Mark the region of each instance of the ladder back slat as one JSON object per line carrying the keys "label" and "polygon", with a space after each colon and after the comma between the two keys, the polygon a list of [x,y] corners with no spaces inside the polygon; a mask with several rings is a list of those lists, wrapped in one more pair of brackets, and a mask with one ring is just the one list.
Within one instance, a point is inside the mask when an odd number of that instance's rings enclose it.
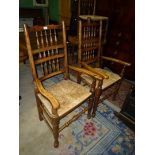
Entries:
{"label": "ladder back slat", "polygon": [[67,63],[67,53],[66,38],[65,25],[63,21],[62,24],[58,25],[53,25],[55,24],[44,26],[38,26],[28,27],[25,23],[24,26],[24,31],[26,38],[26,43],[27,45],[29,58],[32,70],[33,70],[33,76],[35,80],[37,78],[46,79],[55,75],[58,73],[62,74],[62,70],[66,77],[67,77],[68,72]]}
{"label": "ladder back slat", "polygon": [[54,60],[55,59],[64,57],[64,54],[59,54],[57,55],[51,55],[51,56],[40,59],[33,61],[36,63],[34,64],[39,64],[50,60]]}
{"label": "ladder back slat", "polygon": [[64,45],[62,44],[57,44],[59,45],[55,45],[46,47],[33,50],[33,54],[35,54],[46,51],[51,50],[64,48]]}
{"label": "ladder back slat", "polygon": [[59,74],[61,74],[65,72],[65,70],[59,70],[61,71],[54,72],[39,78],[41,81],[45,80],[51,77],[55,76]]}

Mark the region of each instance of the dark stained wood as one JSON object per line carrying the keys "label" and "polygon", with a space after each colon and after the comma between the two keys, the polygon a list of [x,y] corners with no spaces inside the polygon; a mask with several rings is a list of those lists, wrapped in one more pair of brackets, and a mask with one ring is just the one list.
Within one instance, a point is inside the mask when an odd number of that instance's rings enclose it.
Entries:
{"label": "dark stained wood", "polygon": [[127,125],[133,130],[135,130],[135,87],[133,84],[128,93],[128,95],[127,95],[122,108],[120,112],[118,113],[119,112],[115,112],[116,116],[117,116]]}
{"label": "dark stained wood", "polygon": [[[125,75],[124,75],[126,79],[133,80],[135,79],[135,0],[125,0],[127,1],[119,0],[97,0],[96,7],[96,14],[105,16],[109,17],[109,24],[107,36],[107,41],[102,51],[104,56],[114,57],[131,63],[132,65],[126,69]],[[105,62],[107,66],[108,66],[114,71],[118,73],[121,67],[120,65],[113,62]]]}
{"label": "dark stained wood", "polygon": [[38,8],[19,8],[19,14],[20,18],[32,18],[39,17],[43,17],[42,9]]}

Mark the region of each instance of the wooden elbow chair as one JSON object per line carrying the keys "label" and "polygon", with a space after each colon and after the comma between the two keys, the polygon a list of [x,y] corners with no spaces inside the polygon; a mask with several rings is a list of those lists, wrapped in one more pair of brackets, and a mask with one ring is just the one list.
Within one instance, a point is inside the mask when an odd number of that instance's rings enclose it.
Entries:
{"label": "wooden elbow chair", "polygon": [[[79,21],[79,30],[78,37],[79,41],[78,48],[78,63],[80,67],[83,67],[96,74],[97,74],[102,77],[103,81],[98,83],[98,87],[96,88],[95,97],[95,103],[94,101],[92,116],[94,117],[98,105],[100,101],[102,101],[107,98],[111,95],[115,95],[113,97],[114,99],[116,95],[119,89],[119,88],[126,66],[130,66],[131,64],[124,61],[109,57],[103,56],[101,52],[102,38],[102,20],[98,21],[91,21],[91,19],[86,20],[88,21]],[[106,68],[102,68],[101,63],[102,61],[102,65],[105,60],[107,61],[111,61],[122,65],[122,69],[119,75]],[[90,85],[92,81],[87,75],[83,74],[82,77],[85,82]],[[108,88],[111,89],[110,93],[105,96],[104,95],[105,92]],[[101,95],[105,97],[102,98]]]}
{"label": "wooden elbow chair", "polygon": [[[88,111],[88,118],[91,118],[91,109],[93,104],[93,97],[95,88],[96,78],[101,81],[101,78],[97,78],[96,74],[84,69],[72,66],[68,66],[67,59],[66,37],[65,26],[63,21],[61,25],[57,25],[37,26],[31,27],[24,25],[24,29],[26,44],[28,51],[29,61],[32,72],[35,90],[35,94],[39,116],[39,120],[44,120],[50,128],[53,133],[54,139],[54,148],[59,146],[58,136],[59,138],[59,132],[61,131],[71,123],[80,117],[80,115],[87,111]],[[88,75],[93,81],[90,89],[86,88],[79,83],[80,80],[74,81],[70,80],[69,75],[69,70],[73,70],[77,72],[78,76],[77,75],[78,79],[83,73]],[[82,111],[78,113],[70,120],[60,127],[59,126],[61,119],[65,117],[77,108],[83,106],[85,101],[88,101],[88,106],[84,106]],[[45,86],[44,81],[51,80],[56,77],[62,75],[63,75],[63,78],[57,82],[49,86]]]}

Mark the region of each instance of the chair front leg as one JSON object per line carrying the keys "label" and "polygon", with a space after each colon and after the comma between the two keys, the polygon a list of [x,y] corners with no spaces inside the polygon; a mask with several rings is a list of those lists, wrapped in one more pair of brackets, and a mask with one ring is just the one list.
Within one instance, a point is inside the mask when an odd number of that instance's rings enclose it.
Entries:
{"label": "chair front leg", "polygon": [[88,106],[88,111],[87,118],[90,119],[91,117],[91,112],[93,107],[94,97],[94,92],[90,98],[89,97]]}
{"label": "chair front leg", "polygon": [[59,140],[58,142],[59,134],[59,126],[60,120],[57,116],[56,118],[53,118],[52,120],[53,130],[54,142],[54,146],[56,149],[59,145]]}
{"label": "chair front leg", "polygon": [[37,93],[35,93],[36,100],[38,112],[40,122],[41,121],[43,120],[43,115],[42,117],[43,113],[43,112],[41,108],[41,104],[42,104],[39,99]]}
{"label": "chair front leg", "polygon": [[95,117],[97,109],[99,102],[100,97],[102,93],[102,87],[103,81],[99,81],[98,86],[95,91],[95,94],[93,108],[92,117]]}
{"label": "chair front leg", "polygon": [[90,119],[91,117],[91,112],[93,107],[94,99],[95,91],[96,83],[96,79],[94,78],[92,83],[91,86],[90,91],[92,94],[90,98],[89,97],[88,106],[88,111],[87,118]]}

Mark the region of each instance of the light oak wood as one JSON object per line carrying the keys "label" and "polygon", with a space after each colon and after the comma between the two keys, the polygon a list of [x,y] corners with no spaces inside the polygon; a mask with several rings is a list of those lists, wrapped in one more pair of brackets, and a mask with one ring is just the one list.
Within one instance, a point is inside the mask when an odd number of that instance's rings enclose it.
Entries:
{"label": "light oak wood", "polygon": [[[40,121],[41,120],[45,120],[45,121],[52,132],[54,137],[54,148],[59,146],[58,136],[59,138],[59,132],[61,131],[71,123],[80,117],[84,113],[87,111],[87,117],[90,118],[93,105],[96,84],[96,80],[101,81],[103,80],[96,74],[89,71],[85,69],[73,66],[68,66],[67,53],[65,25],[63,21],[61,25],[54,25],[40,26],[28,27],[25,23],[24,30],[27,50],[28,50],[29,61],[32,73],[35,89],[35,93],[38,111]],[[58,82],[58,83],[51,87],[57,94],[55,94],[48,89],[48,90],[43,86],[42,82],[47,79],[55,77],[63,73],[64,80]],[[80,112],[74,116],[68,121],[64,123],[61,127],[59,126],[61,119],[65,117],[77,108],[83,105],[85,101],[88,101],[88,106],[86,107]],[[74,98],[69,98],[69,97],[73,95],[66,94],[73,104],[69,106],[62,104],[67,101],[60,102],[64,97],[63,93],[61,97],[56,95],[61,94],[61,88],[65,89],[66,91],[70,89],[70,87],[75,88],[70,92],[75,94]],[[89,90],[84,87],[85,86],[80,85],[81,74],[87,74],[92,80],[91,86]],[[72,82],[69,78],[69,70],[73,70],[77,72],[77,79],[78,85],[76,82]],[[77,94],[81,91],[83,91],[84,96],[79,101],[80,96]],[[67,85],[61,86],[67,81]]]}
{"label": "light oak wood", "polygon": [[81,62],[82,66],[92,72],[100,76],[104,79],[108,79],[110,77],[104,73],[100,72],[99,72],[92,67],[83,62]]}
{"label": "light oak wood", "polygon": [[119,63],[126,66],[131,66],[131,63],[126,62],[119,59],[114,58],[105,56],[101,56],[101,58],[107,60],[112,61],[118,63]]}

